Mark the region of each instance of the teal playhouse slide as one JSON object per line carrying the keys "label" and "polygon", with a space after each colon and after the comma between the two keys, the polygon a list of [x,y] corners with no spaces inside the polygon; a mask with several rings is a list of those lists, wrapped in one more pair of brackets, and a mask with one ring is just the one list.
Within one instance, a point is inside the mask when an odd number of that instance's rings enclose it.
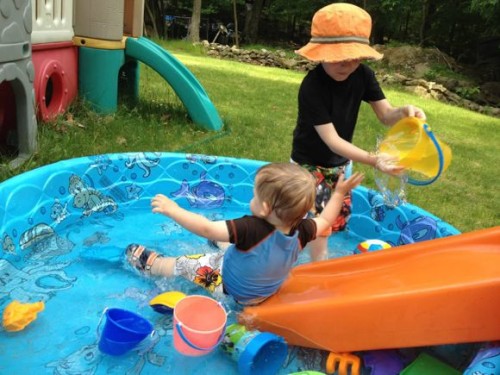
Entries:
{"label": "teal playhouse slide", "polygon": [[164,48],[143,36],[144,26],[144,0],[123,1],[115,1],[112,6],[99,0],[73,0],[74,35],[72,42],[79,47],[79,63],[78,74],[79,94],[99,112],[110,113],[115,111],[119,100],[123,98],[138,99],[139,62],[146,64],[157,72],[172,88],[184,105],[193,122],[204,129],[219,131],[222,127],[222,120],[202,85],[186,66]]}
{"label": "teal playhouse slide", "polygon": [[[184,105],[193,122],[203,128],[217,131],[222,128],[222,121],[216,109],[202,85],[186,66],[165,49],[143,36],[137,38],[133,37],[126,37],[118,44],[125,48],[104,48],[102,43],[95,44],[87,38],[78,40],[83,41],[80,48],[79,61],[79,93],[93,106],[96,111],[103,113],[115,112],[120,95],[138,99],[139,61],[154,69],[170,85]],[[114,47],[111,42],[103,45]]]}
{"label": "teal playhouse slide", "polygon": [[212,130],[218,130],[222,127],[222,122],[217,111],[201,84],[191,72],[180,61],[167,51],[147,38],[141,37],[139,38],[127,38],[126,42],[125,55],[136,59],[144,63],[152,68],[164,78],[171,86],[185,106],[190,116],[195,123]]}

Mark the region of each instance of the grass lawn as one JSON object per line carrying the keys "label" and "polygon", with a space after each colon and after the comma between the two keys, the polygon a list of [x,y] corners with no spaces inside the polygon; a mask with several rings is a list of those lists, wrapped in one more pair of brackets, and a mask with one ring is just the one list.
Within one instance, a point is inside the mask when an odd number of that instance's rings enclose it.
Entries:
{"label": "grass lawn", "polygon": [[[183,105],[163,78],[150,68],[141,64],[139,103],[128,108],[124,103],[115,114],[104,116],[95,114],[78,101],[73,104],[68,114],[51,123],[39,124],[38,152],[18,170],[0,169],[0,181],[22,172],[63,159],[105,153],[137,151],[177,151],[229,156],[270,161],[289,161],[292,135],[296,117],[296,96],[304,73],[274,68],[256,66],[206,57],[197,48],[187,44],[159,42],[191,70],[204,87],[225,123],[222,132],[211,132],[203,130],[191,122]],[[437,182],[426,187],[407,186],[408,201],[421,207],[450,223],[463,232],[499,225],[500,206],[495,192],[498,187],[498,165],[500,161],[497,150],[500,143],[500,119],[483,115],[428,99],[424,99],[395,87],[383,87],[386,95],[394,106],[412,103],[426,110],[428,122],[439,139],[451,147],[453,154],[451,166]],[[354,143],[368,150],[375,150],[377,137],[384,136],[385,128],[379,124],[368,105],[362,105]],[[372,169],[356,164],[354,169],[363,170],[367,176],[364,185],[375,188]],[[5,165],[9,159],[3,155],[0,161]]]}

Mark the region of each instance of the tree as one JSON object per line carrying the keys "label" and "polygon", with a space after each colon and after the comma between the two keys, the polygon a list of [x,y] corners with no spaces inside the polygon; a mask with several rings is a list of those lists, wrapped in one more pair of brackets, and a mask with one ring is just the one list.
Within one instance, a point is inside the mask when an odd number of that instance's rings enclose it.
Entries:
{"label": "tree", "polygon": [[191,19],[189,25],[187,37],[188,40],[194,43],[198,43],[200,40],[200,24],[201,14],[202,0],[193,0],[193,4],[192,13]]}
{"label": "tree", "polygon": [[245,0],[246,5],[244,31],[243,30],[246,43],[255,43],[258,37],[259,21],[262,9],[264,4],[264,0]]}

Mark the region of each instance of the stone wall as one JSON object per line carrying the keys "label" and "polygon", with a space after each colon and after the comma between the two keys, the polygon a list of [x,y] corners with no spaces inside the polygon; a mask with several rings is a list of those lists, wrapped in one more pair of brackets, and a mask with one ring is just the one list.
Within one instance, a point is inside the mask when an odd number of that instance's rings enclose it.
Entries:
{"label": "stone wall", "polygon": [[[384,73],[376,72],[381,83],[400,85],[413,92],[423,97],[435,99],[453,105],[461,107],[477,112],[500,118],[500,107],[497,105],[485,105],[463,98],[444,84],[428,81],[422,78],[411,77],[397,73]],[[268,66],[300,71],[307,71],[313,68],[316,64],[301,58],[300,56],[292,57],[284,51],[279,50],[275,51],[269,51],[264,49],[258,50],[246,50],[219,44],[211,43],[204,41],[202,43],[208,56],[224,59],[228,59],[261,66]],[[457,86],[455,81],[454,88]]]}

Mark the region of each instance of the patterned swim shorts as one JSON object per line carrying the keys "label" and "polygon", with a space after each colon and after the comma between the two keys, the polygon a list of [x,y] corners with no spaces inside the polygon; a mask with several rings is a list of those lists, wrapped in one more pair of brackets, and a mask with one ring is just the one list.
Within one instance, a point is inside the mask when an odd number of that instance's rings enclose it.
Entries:
{"label": "patterned swim shorts", "polygon": [[[213,253],[180,256],[176,258],[174,275],[181,276],[194,283],[201,286],[211,293],[216,299],[220,299],[226,294],[223,287],[222,270],[223,259],[225,250]],[[257,305],[269,297],[258,297],[246,302],[235,301],[241,305]]]}
{"label": "patterned swim shorts", "polygon": [[214,297],[221,297],[224,295],[222,279],[222,266],[224,254],[224,251],[221,251],[212,253],[180,256],[176,258],[174,275],[181,276],[194,283],[201,286],[214,295]]}
{"label": "patterned swim shorts", "polygon": [[[338,167],[328,168],[303,164],[300,165],[311,172],[316,179],[316,198],[314,210],[312,212],[312,216],[318,216],[322,211],[330,198],[341,173],[346,173],[346,178],[350,168],[350,163]],[[349,191],[345,196],[341,211],[331,228],[332,232],[335,232],[344,230],[351,214],[351,192]],[[326,233],[323,235],[327,235],[331,233]]]}

